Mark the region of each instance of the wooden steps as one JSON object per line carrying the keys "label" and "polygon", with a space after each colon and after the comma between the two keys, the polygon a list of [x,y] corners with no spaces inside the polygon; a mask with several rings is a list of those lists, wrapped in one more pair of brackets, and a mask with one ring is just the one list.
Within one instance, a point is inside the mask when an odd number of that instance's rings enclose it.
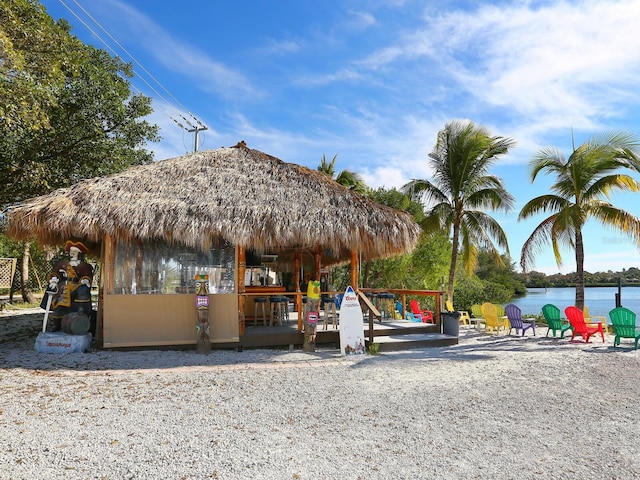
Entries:
{"label": "wooden steps", "polygon": [[[378,352],[384,352],[404,350],[416,348],[425,348],[449,346],[458,344],[458,337],[451,336],[438,333],[425,333],[421,334],[386,335],[374,336],[374,343],[379,345]],[[369,347],[369,341],[366,339],[366,346]]]}

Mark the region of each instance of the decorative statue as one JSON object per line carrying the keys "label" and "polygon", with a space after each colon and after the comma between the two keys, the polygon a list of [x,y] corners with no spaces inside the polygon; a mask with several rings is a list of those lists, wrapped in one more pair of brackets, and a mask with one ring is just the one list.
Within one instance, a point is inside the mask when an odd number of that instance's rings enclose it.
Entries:
{"label": "decorative statue", "polygon": [[86,320],[81,323],[88,324],[92,312],[91,293],[91,285],[93,278],[93,267],[84,260],[84,256],[89,250],[82,242],[66,241],[64,250],[69,253],[69,258],[65,258],[57,262],[54,267],[54,271],[50,274],[47,292],[44,297],[41,306],[46,309],[48,296],[51,295],[51,317],[53,324],[52,332],[62,330],[62,321],[65,316],[78,313],[86,315]]}
{"label": "decorative statue", "polygon": [[317,324],[319,316],[320,292],[320,281],[316,280],[311,280],[308,282],[307,295],[307,302],[305,308],[305,314],[303,323],[304,329],[304,338],[303,349],[304,351],[313,352],[315,351],[315,345],[317,330]]}
{"label": "decorative statue", "polygon": [[209,316],[208,275],[195,275],[196,287],[196,301],[197,323],[196,327],[197,331],[197,353],[202,354],[207,354],[211,352]]}

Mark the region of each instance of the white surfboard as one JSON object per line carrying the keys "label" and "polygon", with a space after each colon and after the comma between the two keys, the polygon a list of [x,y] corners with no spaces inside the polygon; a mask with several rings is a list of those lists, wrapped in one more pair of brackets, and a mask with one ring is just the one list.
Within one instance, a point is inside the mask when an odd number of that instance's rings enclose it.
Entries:
{"label": "white surfboard", "polygon": [[344,356],[357,355],[361,355],[365,354],[365,341],[364,332],[363,313],[357,296],[352,287],[350,285],[346,290],[343,297],[339,312],[340,324],[340,342],[341,354]]}

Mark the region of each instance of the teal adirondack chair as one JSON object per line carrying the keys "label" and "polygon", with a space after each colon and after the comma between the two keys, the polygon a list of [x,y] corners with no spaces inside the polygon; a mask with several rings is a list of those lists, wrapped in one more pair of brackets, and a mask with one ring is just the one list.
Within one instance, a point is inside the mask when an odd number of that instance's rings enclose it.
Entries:
{"label": "teal adirondack chair", "polygon": [[620,345],[620,338],[631,338],[635,340],[635,350],[638,350],[638,343],[640,339],[640,327],[636,327],[636,314],[632,311],[623,307],[618,307],[608,312],[612,323],[615,335],[614,346]]}
{"label": "teal adirondack chair", "polygon": [[548,327],[546,335],[547,337],[550,330],[555,338],[556,334],[556,331],[560,331],[560,338],[562,339],[564,335],[567,330],[572,330],[572,326],[568,322],[561,319],[561,314],[559,308],[552,304],[547,304],[542,307],[542,313],[547,323]]}

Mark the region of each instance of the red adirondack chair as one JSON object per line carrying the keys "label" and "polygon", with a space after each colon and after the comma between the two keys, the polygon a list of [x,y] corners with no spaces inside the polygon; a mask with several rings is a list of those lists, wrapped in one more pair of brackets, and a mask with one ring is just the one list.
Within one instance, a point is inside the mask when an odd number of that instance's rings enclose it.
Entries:
{"label": "red adirondack chair", "polygon": [[571,341],[573,342],[576,335],[579,335],[588,343],[592,335],[600,333],[602,338],[603,343],[605,342],[603,326],[601,322],[595,323],[586,323],[584,317],[583,311],[574,306],[570,306],[565,309],[565,313],[573,329]]}
{"label": "red adirondack chair", "polygon": [[434,323],[433,314],[430,310],[421,310],[420,306],[416,300],[410,300],[409,304],[411,312],[414,316],[420,317],[421,321],[424,323]]}

